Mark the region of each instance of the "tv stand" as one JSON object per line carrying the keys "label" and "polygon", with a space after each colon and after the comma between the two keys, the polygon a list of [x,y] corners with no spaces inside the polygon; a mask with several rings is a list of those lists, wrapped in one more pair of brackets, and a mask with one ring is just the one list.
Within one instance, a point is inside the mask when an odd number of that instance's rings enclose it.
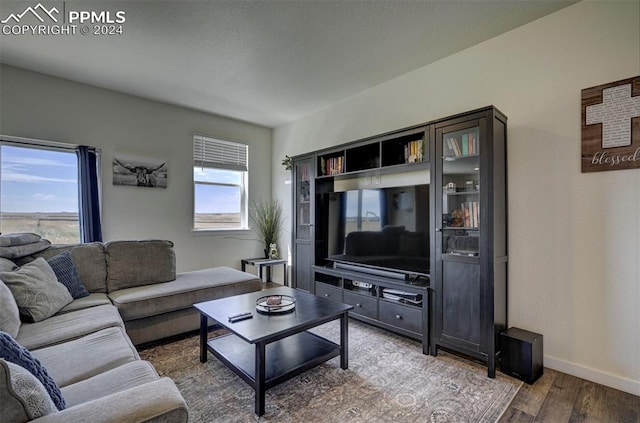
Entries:
{"label": "tv stand", "polygon": [[[422,341],[424,354],[429,354],[429,289],[428,284],[416,284],[406,279],[404,274],[378,269],[373,269],[345,263],[336,263],[328,267],[320,266],[312,266],[313,286],[315,295],[334,301],[352,305],[353,309],[349,313],[350,317]],[[379,273],[371,273],[372,270]]]}
{"label": "tv stand", "polygon": [[[292,188],[292,280],[295,288],[354,305],[353,317],[423,341],[423,350],[436,355],[439,348],[486,362],[488,377],[494,377],[501,348],[498,335],[509,326],[507,316],[508,252],[507,199],[507,117],[493,106],[473,110],[293,157]],[[346,255],[346,224],[330,222],[331,213],[344,205],[335,193],[381,189],[388,190],[429,184],[427,196],[412,198],[398,195],[391,198],[374,218],[362,210],[363,201],[357,200],[360,212],[354,212],[349,225],[359,231],[377,231],[385,226],[404,226],[412,231],[428,233],[428,250],[419,255],[427,272],[419,268],[406,280],[386,274],[371,274],[360,268],[322,267],[343,241]],[[421,305],[394,300],[385,289],[395,289],[424,295]],[[429,209],[420,219],[412,219],[408,211],[420,207]],[[414,240],[406,239],[406,252],[380,255],[387,257],[405,256]],[[411,277],[429,272],[429,287],[424,280]],[[403,268],[389,264],[388,268]]]}
{"label": "tv stand", "polygon": [[403,273],[386,270],[351,264],[345,263],[337,262],[333,265],[337,269],[342,269],[365,273],[373,275],[396,279],[404,280],[407,279],[407,275]]}

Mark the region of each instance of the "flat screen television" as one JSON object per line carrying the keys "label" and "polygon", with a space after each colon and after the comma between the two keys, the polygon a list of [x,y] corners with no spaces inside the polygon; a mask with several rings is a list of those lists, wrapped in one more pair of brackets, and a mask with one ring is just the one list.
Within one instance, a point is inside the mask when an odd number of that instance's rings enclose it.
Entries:
{"label": "flat screen television", "polygon": [[359,267],[363,269],[378,269],[395,273],[403,277],[411,275],[429,275],[429,184],[402,186],[372,189],[355,189],[338,192],[319,194],[320,213],[319,244],[324,259],[330,262]]}

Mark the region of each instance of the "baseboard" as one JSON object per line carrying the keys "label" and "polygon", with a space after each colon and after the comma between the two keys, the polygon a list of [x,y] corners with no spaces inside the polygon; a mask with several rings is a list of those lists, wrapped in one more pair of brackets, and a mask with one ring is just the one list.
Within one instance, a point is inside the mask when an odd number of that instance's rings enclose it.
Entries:
{"label": "baseboard", "polygon": [[640,381],[637,381],[623,377],[604,372],[546,355],[544,355],[544,367],[545,367],[575,376],[584,379],[603,385],[639,396],[640,396]]}

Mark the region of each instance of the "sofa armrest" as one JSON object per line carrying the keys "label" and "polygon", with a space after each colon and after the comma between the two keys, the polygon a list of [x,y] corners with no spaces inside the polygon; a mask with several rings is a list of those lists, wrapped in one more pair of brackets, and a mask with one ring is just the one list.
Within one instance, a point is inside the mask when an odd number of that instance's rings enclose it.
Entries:
{"label": "sofa armrest", "polygon": [[165,377],[154,381],[103,397],[70,407],[64,410],[33,420],[33,422],[42,423],[90,422],[96,423],[173,422],[188,422],[188,411],[186,403],[172,380]]}

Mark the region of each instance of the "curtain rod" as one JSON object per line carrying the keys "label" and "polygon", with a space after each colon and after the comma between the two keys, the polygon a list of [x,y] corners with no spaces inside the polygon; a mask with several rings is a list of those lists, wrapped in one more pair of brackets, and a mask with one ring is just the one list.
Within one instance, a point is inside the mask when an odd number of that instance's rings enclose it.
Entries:
{"label": "curtain rod", "polygon": [[[0,134],[0,143],[5,142],[13,144],[18,144],[32,146],[44,147],[62,149],[71,150],[75,150],[81,145],[77,144],[65,143],[54,141],[35,139],[22,137],[18,137]],[[102,151],[98,147],[88,146],[89,150],[98,152]]]}

